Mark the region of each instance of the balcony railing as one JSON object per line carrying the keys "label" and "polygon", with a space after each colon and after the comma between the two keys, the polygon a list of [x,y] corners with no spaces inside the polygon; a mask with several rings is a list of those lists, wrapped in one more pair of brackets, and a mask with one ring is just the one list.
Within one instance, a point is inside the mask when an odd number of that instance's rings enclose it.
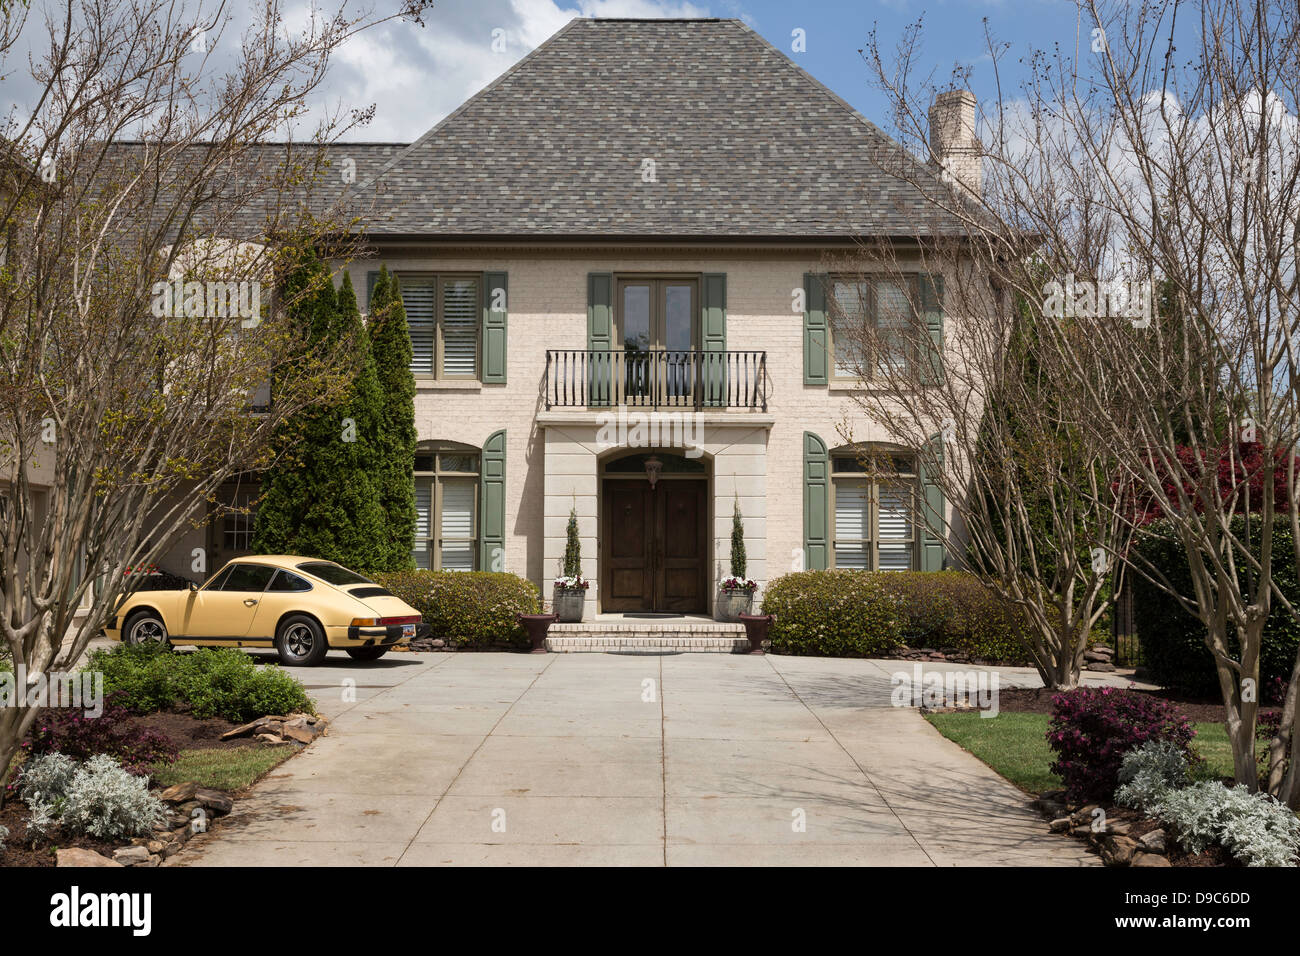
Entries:
{"label": "balcony railing", "polygon": [[546,409],[558,407],[600,407],[624,405],[657,408],[742,408],[766,410],[766,351],[717,351],[661,349],[639,350],[547,350]]}

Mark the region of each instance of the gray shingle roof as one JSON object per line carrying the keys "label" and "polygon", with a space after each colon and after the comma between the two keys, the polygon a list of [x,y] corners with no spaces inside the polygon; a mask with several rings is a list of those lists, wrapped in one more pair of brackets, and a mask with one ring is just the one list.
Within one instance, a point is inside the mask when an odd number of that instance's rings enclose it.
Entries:
{"label": "gray shingle roof", "polygon": [[[914,187],[884,172],[878,159],[902,148],[737,19],[623,20],[579,19],[572,22],[395,157],[370,181],[357,180],[371,235],[449,237],[827,238],[853,236],[915,236],[918,230],[949,231]],[[655,182],[643,182],[644,161],[653,161]]]}

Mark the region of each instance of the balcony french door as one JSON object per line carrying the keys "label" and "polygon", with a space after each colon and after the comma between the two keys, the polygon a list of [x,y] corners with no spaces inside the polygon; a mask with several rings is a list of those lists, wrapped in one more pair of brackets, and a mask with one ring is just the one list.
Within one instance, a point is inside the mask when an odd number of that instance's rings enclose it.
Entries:
{"label": "balcony french door", "polygon": [[617,306],[615,312],[615,348],[622,347],[620,376],[624,386],[624,400],[631,404],[658,394],[668,404],[688,404],[696,383],[695,352],[699,349],[698,280],[665,278],[647,279],[623,278],[617,282]]}

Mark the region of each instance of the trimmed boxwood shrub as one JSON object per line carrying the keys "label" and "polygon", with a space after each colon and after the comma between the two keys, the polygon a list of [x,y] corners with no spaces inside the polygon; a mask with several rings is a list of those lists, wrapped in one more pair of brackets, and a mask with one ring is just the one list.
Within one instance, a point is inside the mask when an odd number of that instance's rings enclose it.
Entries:
{"label": "trimmed boxwood shrub", "polygon": [[138,714],[166,710],[189,710],[196,718],[221,717],[241,723],[269,714],[314,713],[314,707],[301,682],[275,665],[261,666],[250,656],[234,648],[202,648],[187,654],[176,653],[163,645],[151,644],[125,645],[93,652],[85,670],[103,672],[105,693],[113,695],[113,702]]}
{"label": "trimmed boxwood shrub", "polygon": [[540,609],[540,593],[532,582],[513,573],[494,572],[418,571],[375,573],[368,576],[417,610],[431,627],[431,636],[442,638],[456,646],[488,646],[500,644],[527,646],[526,633],[516,620],[516,613],[538,613]]}
{"label": "trimmed boxwood shrub", "polygon": [[1058,759],[1049,768],[1062,779],[1069,799],[1077,801],[1110,799],[1119,784],[1119,774],[1124,755],[1150,741],[1167,741],[1184,754],[1190,763],[1193,756],[1190,745],[1195,733],[1187,716],[1176,706],[1160,698],[1120,688],[1078,688],[1055,695],[1047,740]]}
{"label": "trimmed boxwood shrub", "polygon": [[848,570],[819,570],[793,573],[771,581],[766,590],[761,610],[778,615],[771,632],[773,652],[792,654],[838,656],[880,656],[903,645],[966,654],[975,659],[1021,664],[1027,660],[1023,616],[1014,606],[998,598],[969,573],[955,571],[874,573]]}
{"label": "trimmed boxwood shrub", "polygon": [[895,598],[879,585],[880,575],[848,570],[799,571],[776,579],[768,585],[762,603],[762,613],[776,615],[776,621],[770,631],[773,652],[786,654],[855,657],[881,655],[898,645],[898,618]]}
{"label": "trimmed boxwood shrub", "polygon": [[1024,664],[1030,662],[1025,631],[1028,626],[1023,611],[986,588],[975,575],[960,571],[948,570],[936,572],[883,573],[879,575],[881,586],[898,600],[899,638],[902,644],[917,648],[926,647],[948,652],[962,652],[974,658],[1009,664]]}
{"label": "trimmed boxwood shrub", "polygon": [[[1133,588],[1134,623],[1152,682],[1193,695],[1218,696],[1219,688],[1213,657],[1205,645],[1205,627],[1173,597],[1134,571],[1129,577]],[[1275,598],[1265,629],[1260,664],[1261,685],[1268,687],[1288,680],[1296,657],[1300,626]],[[1139,546],[1142,555],[1157,566],[1185,596],[1193,593],[1186,552],[1165,526],[1153,525],[1151,536],[1143,539]],[[1275,525],[1273,540],[1273,575],[1291,602],[1300,602],[1290,530],[1281,519]],[[1239,650],[1234,633],[1228,633],[1228,645],[1234,656]],[[1239,518],[1234,524],[1234,533],[1244,537],[1244,522]]]}

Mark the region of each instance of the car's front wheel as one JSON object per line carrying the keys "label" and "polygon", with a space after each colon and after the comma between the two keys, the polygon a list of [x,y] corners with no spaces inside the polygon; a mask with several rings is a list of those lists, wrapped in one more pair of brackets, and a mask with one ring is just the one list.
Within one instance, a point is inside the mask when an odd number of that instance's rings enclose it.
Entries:
{"label": "car's front wheel", "polygon": [[382,647],[368,646],[370,647],[362,647],[348,648],[346,651],[350,657],[358,661],[374,661],[384,656],[390,648]]}
{"label": "car's front wheel", "polygon": [[124,642],[131,645],[154,644],[169,646],[169,639],[166,625],[158,613],[150,610],[142,610],[131,615],[124,625],[122,634]]}
{"label": "car's front wheel", "polygon": [[287,666],[313,666],[319,664],[325,657],[329,648],[323,630],[315,620],[304,615],[294,615],[282,622],[275,640],[275,647],[281,662]]}

